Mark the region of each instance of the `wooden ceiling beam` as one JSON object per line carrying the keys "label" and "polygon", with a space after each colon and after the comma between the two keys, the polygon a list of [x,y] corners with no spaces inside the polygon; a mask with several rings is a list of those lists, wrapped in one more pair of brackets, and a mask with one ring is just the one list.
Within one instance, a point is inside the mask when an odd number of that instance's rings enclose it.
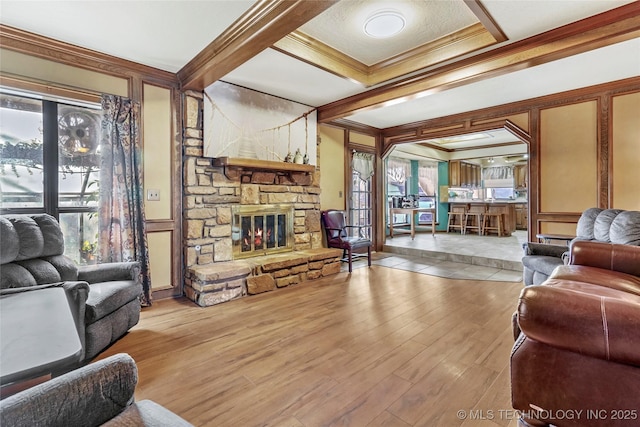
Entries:
{"label": "wooden ceiling beam", "polygon": [[202,90],[242,64],[318,15],[337,2],[339,0],[316,0],[312,1],[298,0],[259,0],[231,26],[193,58],[177,74],[183,90]]}
{"label": "wooden ceiling beam", "polygon": [[640,37],[640,2],[634,2],[607,12],[510,44],[480,54],[455,63],[421,73],[415,76],[395,82],[322,106],[318,108],[318,120],[322,123],[346,117],[358,112],[383,107],[390,104],[395,104],[478,81],[557,60],[627,40]]}

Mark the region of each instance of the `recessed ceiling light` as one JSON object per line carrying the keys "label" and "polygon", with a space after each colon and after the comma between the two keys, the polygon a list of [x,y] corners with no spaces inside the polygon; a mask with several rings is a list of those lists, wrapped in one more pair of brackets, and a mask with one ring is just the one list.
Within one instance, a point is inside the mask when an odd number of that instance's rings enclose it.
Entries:
{"label": "recessed ceiling light", "polygon": [[387,38],[395,35],[402,31],[406,23],[405,18],[399,12],[391,10],[384,10],[375,13],[366,20],[363,28],[365,33],[369,36],[375,38]]}

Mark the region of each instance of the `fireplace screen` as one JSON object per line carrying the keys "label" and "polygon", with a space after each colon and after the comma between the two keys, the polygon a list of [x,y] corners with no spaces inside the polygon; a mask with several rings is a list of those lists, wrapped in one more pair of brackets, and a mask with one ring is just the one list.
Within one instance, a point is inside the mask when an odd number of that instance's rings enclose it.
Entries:
{"label": "fireplace screen", "polygon": [[232,229],[233,253],[235,258],[243,258],[287,251],[291,251],[293,247],[293,206],[279,205],[241,205],[232,207],[233,218]]}

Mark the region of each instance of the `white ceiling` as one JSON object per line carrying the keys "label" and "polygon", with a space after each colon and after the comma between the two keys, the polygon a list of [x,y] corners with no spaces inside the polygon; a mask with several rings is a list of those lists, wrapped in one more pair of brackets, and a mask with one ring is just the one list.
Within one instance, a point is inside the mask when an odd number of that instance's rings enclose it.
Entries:
{"label": "white ceiling", "polygon": [[[49,1],[0,0],[0,22],[4,24],[172,72],[176,72],[219,35],[251,6],[254,1],[222,0],[197,1],[164,0],[101,1],[97,0]],[[519,71],[383,108],[356,113],[347,119],[379,128],[383,128],[506,103],[633,76],[640,76],[640,38],[524,70]],[[362,62],[370,63],[410,47],[407,41],[431,31],[444,31],[457,19],[474,19],[460,0],[435,1],[436,6],[450,10],[447,15],[432,17],[416,16],[420,32],[405,31],[397,40],[375,40],[379,45],[364,44],[359,32],[363,23],[351,21],[357,17],[366,17],[368,10],[362,11],[356,7],[383,6],[399,9],[416,5],[424,1],[384,0],[343,0],[301,28],[313,37],[342,50],[349,51]],[[222,80],[313,106],[320,106],[368,90],[361,85],[317,68],[271,49],[267,49],[225,76]],[[510,43],[631,2],[631,0],[548,0],[481,0],[482,4],[508,37]],[[462,6],[466,12],[455,12]]]}
{"label": "white ceiling", "polygon": [[[435,1],[431,0],[349,0],[340,2],[298,29],[309,35],[367,65],[372,65],[399,53],[404,52],[478,22],[476,17],[462,0]],[[380,10],[394,10],[400,12],[406,19],[405,29],[396,37],[386,40],[375,39],[366,35],[363,30],[363,24],[368,17]],[[430,7],[423,7],[426,2],[430,3]]]}

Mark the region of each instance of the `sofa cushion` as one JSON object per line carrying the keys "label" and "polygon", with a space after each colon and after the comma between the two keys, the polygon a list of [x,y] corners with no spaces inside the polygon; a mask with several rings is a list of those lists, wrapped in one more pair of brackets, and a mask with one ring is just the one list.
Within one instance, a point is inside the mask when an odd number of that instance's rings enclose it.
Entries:
{"label": "sofa cushion", "polygon": [[43,246],[41,254],[38,256],[45,257],[64,254],[64,238],[59,224],[54,217],[46,214],[32,216],[39,228],[43,238]]}
{"label": "sofa cushion", "polygon": [[609,288],[640,296],[640,277],[613,270],[607,270],[590,266],[576,265],[569,265],[557,267],[548,279],[582,282]]}
{"label": "sofa cushion", "polygon": [[4,289],[13,288],[34,286],[38,284],[33,276],[26,268],[16,263],[9,263],[1,266],[0,285],[0,289]]}
{"label": "sofa cushion", "polygon": [[612,243],[624,244],[640,246],[640,211],[622,211],[614,218],[611,224],[609,235]]}
{"label": "sofa cushion", "polygon": [[17,232],[10,221],[4,217],[0,217],[0,236],[2,236],[2,243],[0,246],[0,264],[3,264],[11,262],[15,260],[19,253],[20,244]]}
{"label": "sofa cushion", "polygon": [[67,257],[63,255],[57,255],[53,256],[45,257],[44,260],[50,263],[58,272],[62,281],[74,281],[78,280],[78,268],[74,261]]}
{"label": "sofa cushion", "polygon": [[555,268],[559,266],[564,265],[562,258],[557,257],[553,257],[542,255],[530,255],[522,258],[522,262],[524,266],[533,270],[539,272],[543,273],[548,276],[553,272]]}
{"label": "sofa cushion", "polygon": [[583,212],[581,216],[578,221],[576,229],[576,234],[580,239],[587,240],[594,240],[594,226],[597,216],[604,210],[599,208],[589,208]]}
{"label": "sofa cushion", "polygon": [[640,296],[620,290],[596,284],[589,283],[564,279],[553,279],[549,278],[542,286],[546,286],[578,292],[592,296],[596,296],[631,302],[631,303],[640,304]]}
{"label": "sofa cushion", "polygon": [[612,222],[621,211],[616,209],[606,209],[599,213],[595,220],[593,233],[594,235],[594,239],[603,242],[611,242],[610,235],[610,230]]}
{"label": "sofa cushion", "polygon": [[132,281],[110,281],[91,284],[86,308],[85,319],[87,324],[91,324],[109,314],[115,311],[131,301],[138,298],[143,290],[141,286]]}

